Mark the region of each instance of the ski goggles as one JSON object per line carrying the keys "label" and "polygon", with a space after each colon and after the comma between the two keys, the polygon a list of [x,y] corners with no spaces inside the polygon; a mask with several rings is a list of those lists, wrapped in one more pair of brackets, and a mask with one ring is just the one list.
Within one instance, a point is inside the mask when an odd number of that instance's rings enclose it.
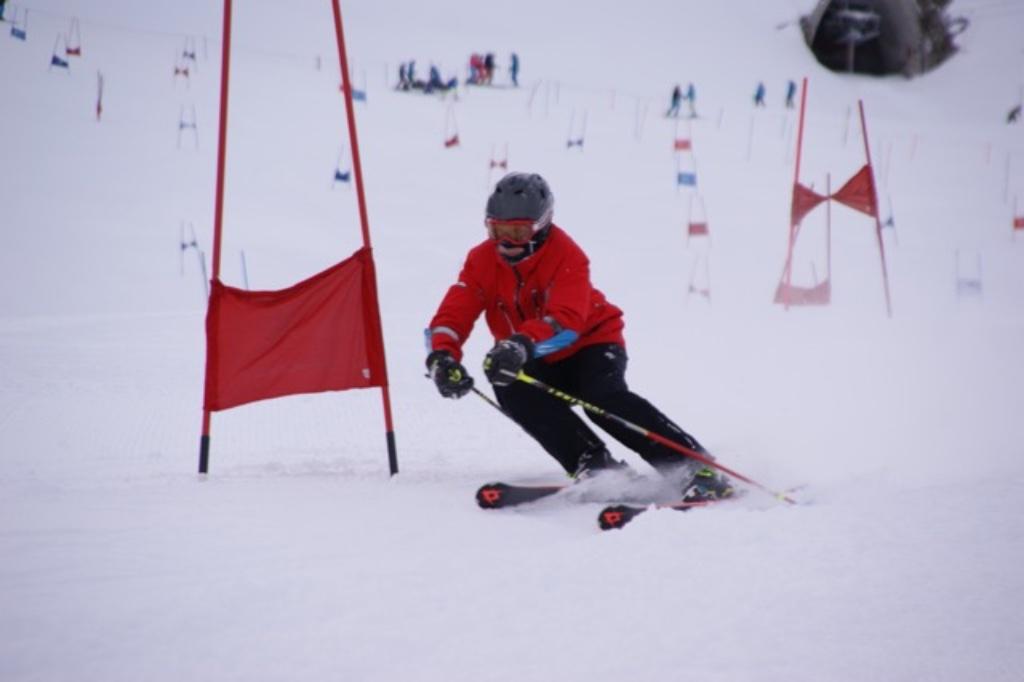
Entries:
{"label": "ski goggles", "polygon": [[532,238],[537,228],[537,222],[530,219],[502,220],[486,217],[485,222],[490,237],[495,240],[516,243],[526,243]]}

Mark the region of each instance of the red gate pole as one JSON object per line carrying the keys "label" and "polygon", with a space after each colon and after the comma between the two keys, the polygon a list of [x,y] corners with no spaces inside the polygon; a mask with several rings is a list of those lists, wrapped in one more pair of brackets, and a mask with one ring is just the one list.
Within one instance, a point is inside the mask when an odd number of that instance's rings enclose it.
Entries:
{"label": "red gate pole", "polygon": [[892,309],[886,261],[882,236],[882,229],[879,214],[878,199],[873,167],[872,165],[863,105],[862,100],[858,100],[858,104],[866,157],[871,183],[873,213],[876,224],[876,235],[880,252],[883,281],[887,312],[888,317],[892,318]]}
{"label": "red gate pole", "polygon": [[339,0],[332,0],[333,13],[341,72],[352,159],[354,181],[357,193],[360,218],[364,247],[371,251],[370,266],[371,272],[367,280],[370,289],[369,296],[374,304],[373,319],[366,320],[381,343],[382,351],[382,364],[384,371],[382,394],[390,472],[392,476],[398,473],[397,455],[390,402],[386,363],[383,351],[383,338],[377,291],[376,277],[373,263],[371,242],[357,134],[348,64],[343,31],[343,25]]}
{"label": "red gate pole", "polygon": [[[793,190],[795,194],[799,179],[802,151],[807,89],[807,78],[803,77],[802,81],[797,143]],[[792,259],[795,234],[792,210],[791,206],[791,212],[789,234],[789,239],[785,269],[784,309],[788,311],[790,303],[790,294]]]}
{"label": "red gate pole", "polygon": [[[212,263],[212,282],[219,279],[221,248],[221,239],[223,223],[223,202],[225,179],[226,141],[227,135],[230,47],[232,8],[231,0],[224,0],[224,8],[219,128],[214,231]],[[204,405],[201,434],[199,465],[198,472],[204,474],[208,472],[211,412]],[[209,384],[210,367],[208,361],[206,371],[205,384]]]}
{"label": "red gate pole", "polygon": [[831,203],[832,199],[830,174],[826,173],[826,245],[827,267],[827,278],[829,282],[830,293],[831,291]]}

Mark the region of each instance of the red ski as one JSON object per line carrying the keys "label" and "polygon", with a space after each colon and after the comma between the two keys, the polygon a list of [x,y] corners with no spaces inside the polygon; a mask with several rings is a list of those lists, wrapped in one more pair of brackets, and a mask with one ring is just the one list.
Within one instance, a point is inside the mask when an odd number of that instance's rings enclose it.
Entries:
{"label": "red ski", "polygon": [[476,499],[479,506],[485,509],[494,509],[515,506],[536,501],[553,495],[565,489],[568,485],[520,485],[495,482],[486,484],[480,487],[476,494]]}
{"label": "red ski", "polygon": [[694,508],[708,506],[737,499],[742,495],[737,494],[726,498],[688,501],[681,501],[673,503],[642,506],[620,504],[607,506],[600,513],[598,519],[599,526],[603,530],[620,529],[638,515],[650,509],[671,509],[679,511],[687,511]]}

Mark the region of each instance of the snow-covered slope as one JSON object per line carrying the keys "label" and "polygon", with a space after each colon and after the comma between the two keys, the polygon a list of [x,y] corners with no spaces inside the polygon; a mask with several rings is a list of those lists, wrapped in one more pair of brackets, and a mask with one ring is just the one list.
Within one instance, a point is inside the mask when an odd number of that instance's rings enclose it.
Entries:
{"label": "snow-covered slope", "polygon": [[[34,0],[6,6],[8,19],[28,8],[28,41],[14,41],[0,25],[0,118],[4,133],[0,171],[0,680],[523,680],[821,680],[1015,680],[1024,675],[1022,654],[1024,430],[1017,415],[1024,375],[1024,238],[1010,233],[1014,196],[1024,192],[1024,145],[1020,128],[1002,123],[1024,80],[1019,42],[1024,13],[986,1],[953,3],[973,20],[954,59],[920,80],[851,78],[822,70],[804,48],[794,21],[812,2],[567,3],[348,3],[344,8],[354,82],[369,94],[357,111],[377,267],[401,475],[388,478],[379,390],[290,397],[214,414],[210,476],[196,478],[203,373],[205,293],[196,251],[179,249],[181,230],[211,254],[221,20],[219,3]],[[506,145],[511,168],[543,173],[556,194],[556,220],[589,251],[595,284],[626,311],[631,385],[705,442],[725,464],[775,489],[806,482],[809,505],[786,508],[759,494],[714,510],[646,515],[620,534],[596,531],[597,506],[552,502],[521,513],[482,513],[471,495],[487,479],[559,480],[559,468],[515,426],[476,397],[443,402],[423,376],[422,330],[482,228],[482,209]],[[355,192],[330,180],[349,154],[329,1],[256,2],[235,6],[222,278],[231,285],[282,288],[348,256],[360,243]],[[863,99],[885,217],[893,316],[886,318],[875,230],[869,219],[842,208],[832,210],[832,306],[785,311],[771,301],[785,257],[797,114],[783,106],[785,83],[810,78],[802,182],[844,182],[864,161],[855,103]],[[444,100],[393,92],[399,61],[461,77],[468,54],[489,49],[503,68],[512,49],[522,58],[519,89],[471,89]],[[824,274],[824,213],[807,218],[794,260],[794,282]],[[673,184],[680,164],[696,172],[712,239],[685,239],[693,191]],[[48,69],[52,43],[79,17],[83,53],[67,73]],[[672,86],[694,82],[700,117],[691,123],[662,118]],[[967,278],[981,261],[983,296],[956,296],[956,255]],[[474,371],[491,340],[481,327],[469,342],[467,366]],[[187,82],[173,73],[185,49],[198,53]],[[693,137],[694,158],[672,155],[675,135]],[[97,71],[103,73],[103,119],[95,122]],[[751,107],[757,81],[768,87],[768,107]],[[693,271],[712,297],[686,296]],[[441,144],[454,119],[462,144],[452,150]],[[585,152],[565,149],[585,120]],[[615,454],[644,470],[641,460],[613,443]]]}

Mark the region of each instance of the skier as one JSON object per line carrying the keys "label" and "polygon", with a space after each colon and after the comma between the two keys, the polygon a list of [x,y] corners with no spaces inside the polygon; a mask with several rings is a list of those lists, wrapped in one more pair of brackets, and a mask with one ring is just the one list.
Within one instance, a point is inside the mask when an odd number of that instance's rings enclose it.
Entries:
{"label": "skier", "polygon": [[[496,342],[486,356],[482,367],[503,410],[527,432],[576,480],[590,478],[603,470],[627,468],[627,464],[614,460],[602,440],[571,408],[570,404],[516,379],[519,370],[706,456],[703,446],[646,400],[629,390],[625,381],[626,359],[623,312],[590,283],[588,257],[567,233],[553,223],[553,195],[541,175],[511,172],[498,182],[485,207],[488,238],[470,250],[456,284],[449,288],[429,326],[427,368],[442,397],[460,398],[473,389],[474,381],[461,363],[463,346],[481,312]],[[612,419],[587,413],[590,420],[679,485],[686,498],[705,499],[729,496],[734,492],[728,480],[695,460],[628,429]]]}
{"label": "skier", "polygon": [[690,113],[690,119],[698,117],[695,108],[696,94],[695,85],[691,82],[689,82],[685,98],[687,99]]}
{"label": "skier", "polygon": [[795,98],[797,91],[797,86],[794,80],[789,80],[787,86],[786,97],[785,104],[786,108],[794,108],[795,104]]}
{"label": "skier", "polygon": [[759,82],[756,89],[754,97],[754,102],[755,106],[765,107],[765,99],[766,89],[763,82]]}
{"label": "skier", "polygon": [[446,90],[446,85],[442,80],[438,68],[432,64],[429,69],[429,79],[424,90],[427,94],[431,93],[435,90]]}
{"label": "skier", "polygon": [[1022,105],[1018,104],[1011,109],[1007,114],[1006,123],[1009,124],[1013,124],[1017,122],[1021,115],[1022,109]]}
{"label": "skier", "polygon": [[516,52],[512,52],[510,58],[510,76],[513,87],[518,87],[519,58]]}
{"label": "skier", "polygon": [[495,58],[493,53],[487,53],[484,58],[484,64],[483,73],[484,73],[483,84],[492,85],[493,76],[495,65]]}
{"label": "skier", "polygon": [[407,67],[406,74],[410,89],[412,88],[422,87],[422,84],[417,84],[415,77],[415,60],[409,60]]}
{"label": "skier", "polygon": [[677,117],[679,114],[679,109],[682,98],[682,92],[680,87],[677,83],[674,88],[671,95],[670,106],[665,115],[667,117]]}
{"label": "skier", "polygon": [[483,77],[483,57],[477,53],[473,53],[470,57],[469,64],[469,76],[466,84],[481,84]]}

